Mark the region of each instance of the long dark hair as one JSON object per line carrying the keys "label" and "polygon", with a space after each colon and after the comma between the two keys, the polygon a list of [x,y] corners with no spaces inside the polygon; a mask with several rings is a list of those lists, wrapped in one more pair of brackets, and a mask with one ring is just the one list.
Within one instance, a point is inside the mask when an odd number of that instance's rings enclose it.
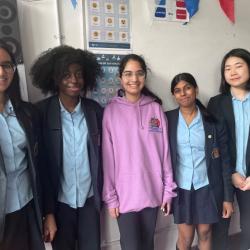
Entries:
{"label": "long dark hair", "polygon": [[[121,61],[119,67],[119,73],[120,79],[122,76],[122,72],[123,74],[124,69],[129,61],[135,61],[139,63],[142,69],[145,73],[145,80],[147,77],[147,66],[145,60],[140,56],[136,54],[129,54],[125,56],[124,56]],[[141,92],[143,94],[146,96],[148,96],[152,97],[155,101],[161,105],[162,105],[162,100],[155,94],[145,86],[144,86]],[[118,94],[119,95],[123,94],[122,93],[121,89]]]}
{"label": "long dark hair", "polygon": [[[250,72],[250,52],[244,49],[240,48],[235,48],[237,49],[233,49],[226,54],[223,59],[221,65],[221,79],[220,88],[220,92],[224,94],[229,93],[230,89],[230,85],[226,82],[224,71],[225,73],[225,65],[228,58],[232,57],[236,57],[240,58],[246,62],[248,66],[249,74]],[[250,90],[250,77],[245,87],[247,89],[245,90]]]}
{"label": "long dark hair", "polygon": [[[17,105],[21,102],[22,98],[21,100],[20,82],[19,75],[17,70],[15,70],[14,75],[12,81],[10,85],[7,89],[6,91],[6,95],[11,101],[13,106]],[[6,51],[9,55],[11,59],[11,64],[12,62],[15,66],[17,65],[16,62],[14,55],[15,54],[11,51],[11,47],[4,43],[5,42],[0,41],[0,49],[2,49]]]}
{"label": "long dark hair", "polygon": [[[178,73],[173,79],[171,83],[171,92],[174,96],[174,90],[176,86],[180,81],[184,81],[188,83],[194,87],[196,90],[198,87],[197,83],[196,81],[192,74],[188,73]],[[196,100],[196,105],[197,105],[205,120],[209,122],[214,122],[216,121],[215,117],[211,114],[210,114],[206,108],[197,97]]]}

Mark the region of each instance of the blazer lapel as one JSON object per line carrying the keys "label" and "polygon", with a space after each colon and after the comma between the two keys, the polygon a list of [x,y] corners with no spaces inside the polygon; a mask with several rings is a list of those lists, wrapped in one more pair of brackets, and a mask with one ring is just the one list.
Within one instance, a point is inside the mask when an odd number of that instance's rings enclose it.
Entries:
{"label": "blazer lapel", "polygon": [[37,154],[37,142],[34,137],[32,118],[30,113],[29,112],[26,108],[25,105],[19,104],[15,109],[15,113],[17,118],[20,125],[24,131],[27,139],[28,141],[28,148],[34,156],[35,155]]}
{"label": "blazer lapel", "polygon": [[0,203],[1,201],[0,210],[0,241],[2,241],[4,233],[4,226],[5,216],[6,198],[7,180],[6,173],[3,156],[2,154],[1,147],[0,148],[0,191]]}
{"label": "blazer lapel", "polygon": [[84,113],[84,117],[85,116],[88,129],[88,132],[90,136],[98,134],[98,128],[97,124],[95,111],[93,110],[91,106],[87,105],[83,98],[81,103],[82,109]]}
{"label": "blazer lapel", "polygon": [[179,115],[179,108],[173,111],[171,119],[169,119],[169,126],[171,131],[170,132],[170,138],[171,142],[170,142],[172,146],[171,148],[172,154],[172,159],[173,167],[176,166],[177,160],[177,130]]}
{"label": "blazer lapel", "polygon": [[[49,147],[51,147],[53,153],[55,158],[55,163],[58,163],[59,168],[60,167],[62,166],[63,144],[62,130],[61,119],[61,114],[59,101],[58,96],[54,96],[51,100],[49,105],[46,111],[47,111],[46,117],[45,120],[47,124],[47,126],[43,129],[48,129],[48,131],[44,131],[44,133],[49,135],[48,138],[46,135],[45,140],[47,137],[48,141]],[[49,142],[53,142],[52,144]]]}
{"label": "blazer lapel", "polygon": [[57,96],[56,95],[53,99],[52,97],[48,110],[47,108],[47,112],[46,116],[48,124],[48,128],[54,130],[61,130],[61,120],[60,107],[59,100]]}
{"label": "blazer lapel", "polygon": [[236,144],[235,126],[235,121],[233,109],[232,98],[231,94],[230,93],[226,95],[225,94],[223,101],[221,103],[223,111],[223,113],[227,122],[229,126],[230,131],[232,131],[231,134],[231,135],[234,145]]}
{"label": "blazer lapel", "polygon": [[3,157],[1,147],[0,145],[0,175],[1,177],[1,173],[5,173],[6,175],[6,171]]}
{"label": "blazer lapel", "polygon": [[203,121],[204,130],[205,134],[205,152],[206,162],[207,168],[209,168],[211,160],[213,148],[216,145],[212,145],[216,143],[216,139],[215,137],[216,135],[214,129],[215,129],[213,125],[208,122],[205,121],[204,117],[202,117]]}
{"label": "blazer lapel", "polygon": [[250,176],[250,128],[249,128],[248,143],[247,142],[246,157],[246,166],[247,176]]}

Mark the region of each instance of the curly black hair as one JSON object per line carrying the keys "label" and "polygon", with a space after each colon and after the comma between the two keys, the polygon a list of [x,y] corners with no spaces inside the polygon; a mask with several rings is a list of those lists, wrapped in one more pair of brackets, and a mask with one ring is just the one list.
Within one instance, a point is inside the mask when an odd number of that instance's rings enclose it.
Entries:
{"label": "curly black hair", "polygon": [[64,76],[68,69],[69,65],[73,64],[77,64],[81,66],[84,80],[83,94],[86,94],[87,90],[92,90],[96,86],[97,80],[102,74],[101,66],[97,63],[96,57],[93,53],[86,50],[76,49],[72,47],[66,45],[62,45],[45,51],[36,59],[31,68],[30,74],[32,79],[32,84],[36,87],[42,90],[45,95],[49,93],[54,94],[58,94],[59,89],[58,85],[62,80]]}

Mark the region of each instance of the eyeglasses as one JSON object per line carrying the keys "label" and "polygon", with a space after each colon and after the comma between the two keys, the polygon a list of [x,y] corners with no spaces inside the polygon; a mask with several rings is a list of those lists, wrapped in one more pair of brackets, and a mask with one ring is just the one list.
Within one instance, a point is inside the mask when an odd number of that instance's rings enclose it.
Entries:
{"label": "eyeglasses", "polygon": [[140,79],[145,78],[146,74],[143,70],[139,70],[141,71],[134,72],[130,71],[126,71],[122,73],[122,76],[127,79],[132,79],[134,75],[135,77]]}
{"label": "eyeglasses", "polygon": [[7,63],[0,63],[0,66],[5,72],[10,73],[14,73],[16,69],[16,65],[14,65],[14,64],[10,62],[5,62]]}

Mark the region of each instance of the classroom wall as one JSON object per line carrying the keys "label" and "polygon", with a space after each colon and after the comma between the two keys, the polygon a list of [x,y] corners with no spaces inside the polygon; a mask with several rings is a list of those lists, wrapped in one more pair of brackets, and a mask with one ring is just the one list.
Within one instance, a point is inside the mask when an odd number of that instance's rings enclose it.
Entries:
{"label": "classroom wall", "polygon": [[[250,21],[250,0],[235,0],[236,16],[236,23],[232,25],[220,8],[218,0],[200,0],[200,11],[185,25],[176,22],[152,21],[152,14],[150,8],[154,0],[131,0],[131,31],[133,52],[143,55],[148,63],[151,70],[148,80],[148,86],[162,98],[164,109],[169,110],[176,106],[170,92],[170,81],[178,72],[191,72],[197,80],[199,87],[199,98],[206,104],[210,96],[217,94],[220,80],[220,63],[223,56],[230,49],[240,47],[250,50],[250,33],[248,28]],[[28,73],[33,60],[44,50],[63,43],[77,47],[85,48],[84,28],[83,1],[79,1],[77,8],[73,8],[70,0],[17,0],[20,29],[26,73],[29,101],[36,101],[43,98],[40,92],[31,85]],[[160,215],[158,221],[156,233],[156,250],[175,249],[176,229],[171,217],[166,218]],[[102,218],[102,249],[109,250],[119,250],[119,234],[116,221],[109,219],[104,210]],[[238,231],[238,213],[235,214],[230,232],[234,233]]]}

